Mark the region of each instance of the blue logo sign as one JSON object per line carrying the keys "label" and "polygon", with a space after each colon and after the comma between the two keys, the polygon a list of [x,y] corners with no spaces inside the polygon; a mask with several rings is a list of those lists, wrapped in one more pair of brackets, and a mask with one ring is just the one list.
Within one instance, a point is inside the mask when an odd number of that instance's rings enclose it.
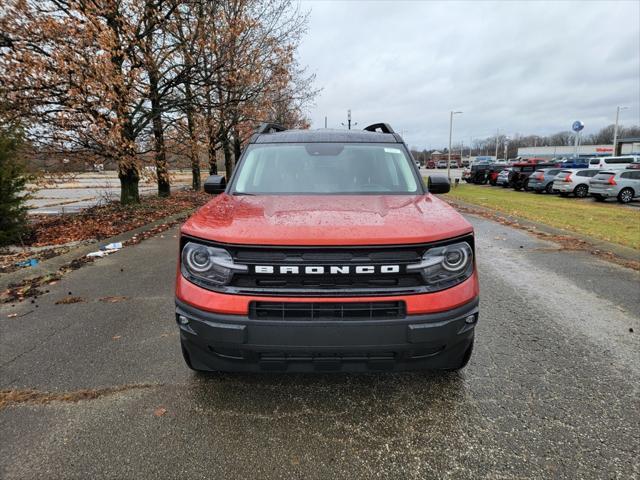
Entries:
{"label": "blue logo sign", "polygon": [[582,130],[584,128],[584,124],[580,121],[575,121],[572,125],[572,129],[574,132],[578,132]]}

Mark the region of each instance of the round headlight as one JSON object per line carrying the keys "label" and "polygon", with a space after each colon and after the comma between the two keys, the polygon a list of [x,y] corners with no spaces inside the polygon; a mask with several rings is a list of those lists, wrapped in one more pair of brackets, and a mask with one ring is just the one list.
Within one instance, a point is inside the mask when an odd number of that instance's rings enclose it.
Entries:
{"label": "round headlight", "polygon": [[208,251],[206,247],[198,247],[189,251],[186,260],[188,264],[189,269],[195,272],[201,273],[206,271],[210,269],[212,264],[211,258]]}
{"label": "round headlight", "polygon": [[467,266],[468,254],[465,248],[454,248],[456,249],[449,250],[445,252],[442,264],[447,271],[454,272],[461,270]]}

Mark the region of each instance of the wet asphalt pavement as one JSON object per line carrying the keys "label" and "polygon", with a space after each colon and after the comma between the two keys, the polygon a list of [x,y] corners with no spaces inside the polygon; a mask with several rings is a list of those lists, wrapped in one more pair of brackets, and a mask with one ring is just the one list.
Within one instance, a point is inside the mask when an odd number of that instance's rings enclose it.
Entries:
{"label": "wet asphalt pavement", "polygon": [[[475,354],[463,373],[268,375],[195,375],[183,365],[173,313],[173,288],[177,242],[175,229],[72,272],[35,302],[0,306],[0,389],[30,389],[59,393],[116,387],[88,401],[14,404],[0,410],[0,479],[133,478],[586,478],[639,478],[640,470],[640,274],[597,259],[586,252],[558,251],[558,246],[517,230],[470,216],[476,228],[481,290],[481,319],[477,328]],[[86,300],[80,304],[54,305],[70,293]],[[127,296],[112,303],[98,300],[107,296]]]}

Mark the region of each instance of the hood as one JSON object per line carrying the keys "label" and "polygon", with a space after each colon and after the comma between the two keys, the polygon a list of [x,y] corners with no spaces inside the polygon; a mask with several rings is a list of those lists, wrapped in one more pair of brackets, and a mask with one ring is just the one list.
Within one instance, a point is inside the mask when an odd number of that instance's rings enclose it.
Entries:
{"label": "hood", "polygon": [[463,235],[472,231],[471,225],[449,205],[430,194],[417,196],[393,195],[269,196],[235,196],[220,194],[197,211],[182,227],[181,233],[200,238],[230,244],[285,245],[375,245],[425,243]]}

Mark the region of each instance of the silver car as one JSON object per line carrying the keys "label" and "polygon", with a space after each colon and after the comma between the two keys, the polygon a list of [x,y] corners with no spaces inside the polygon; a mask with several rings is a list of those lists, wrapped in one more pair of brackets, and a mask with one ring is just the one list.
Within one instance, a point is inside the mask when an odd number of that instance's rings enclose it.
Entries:
{"label": "silver car", "polygon": [[505,188],[509,186],[509,173],[511,170],[511,168],[506,168],[501,171],[498,176],[496,181],[496,185],[499,185]]}
{"label": "silver car", "polygon": [[552,188],[553,192],[558,192],[562,196],[566,196],[573,194],[577,197],[582,198],[587,197],[589,193],[589,186],[591,178],[598,174],[598,170],[592,169],[568,169],[562,170],[555,176]]}
{"label": "silver car", "polygon": [[636,169],[632,170],[601,171],[590,181],[590,194],[598,201],[603,201],[609,197],[617,197],[617,200],[622,203],[628,203],[634,198],[640,197],[640,170]]}

